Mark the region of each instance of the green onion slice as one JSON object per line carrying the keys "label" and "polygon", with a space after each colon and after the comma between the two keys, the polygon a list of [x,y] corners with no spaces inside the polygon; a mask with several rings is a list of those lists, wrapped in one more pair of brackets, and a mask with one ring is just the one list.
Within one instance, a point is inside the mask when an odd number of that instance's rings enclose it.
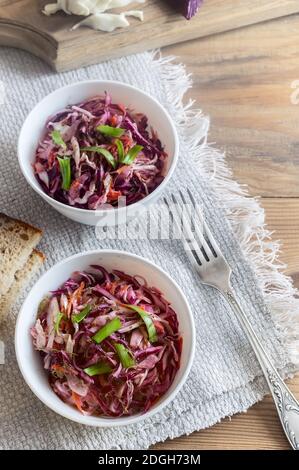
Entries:
{"label": "green onion slice", "polygon": [[129,368],[134,366],[135,365],[135,361],[130,350],[129,350],[122,344],[118,343],[114,343],[114,346],[116,350],[119,357],[121,363],[124,368]]}
{"label": "green onion slice", "polygon": [[143,146],[139,145],[135,145],[135,146],[131,148],[124,158],[122,162],[123,163],[126,165],[128,165],[132,164],[140,152],[143,148]]}
{"label": "green onion slice", "polygon": [[60,170],[62,177],[62,188],[65,190],[69,190],[71,185],[71,171],[70,158],[68,157],[63,158],[59,157],[57,157],[59,162]]}
{"label": "green onion slice", "polygon": [[115,169],[116,167],[116,161],[112,154],[106,149],[102,147],[96,146],[91,146],[89,147],[83,147],[79,150],[84,151],[89,151],[96,152],[102,154],[110,165]]}
{"label": "green onion slice", "polygon": [[53,130],[50,135],[53,141],[57,146],[62,147],[65,151],[67,147],[66,144],[63,139],[60,132],[57,130]]}
{"label": "green onion slice", "polygon": [[108,364],[104,363],[98,363],[84,369],[84,371],[87,375],[92,376],[106,374],[111,372],[112,370],[112,369]]}
{"label": "green onion slice", "polygon": [[60,312],[58,312],[55,322],[54,327],[56,333],[58,333],[61,320],[64,316],[64,314]]}
{"label": "green onion slice", "polygon": [[75,323],[80,323],[90,312],[92,308],[91,309],[91,305],[88,304],[83,310],[76,314],[72,316],[72,321]]}
{"label": "green onion slice", "polygon": [[123,144],[121,140],[117,139],[116,141],[115,139],[115,143],[117,147],[118,151],[119,161],[122,163],[124,159],[125,155],[124,148]]}
{"label": "green onion slice", "polygon": [[106,125],[100,125],[96,127],[96,130],[103,134],[104,135],[111,137],[116,137],[116,138],[120,137],[125,133],[125,129],[114,127],[113,127]]}
{"label": "green onion slice", "polygon": [[137,306],[133,305],[129,305],[123,304],[123,306],[132,310],[139,314],[143,321],[147,329],[149,340],[152,343],[157,342],[158,338],[158,337],[154,323],[151,317],[148,312],[147,312],[143,309]]}
{"label": "green onion slice", "polygon": [[122,325],[121,321],[119,317],[115,317],[114,319],[109,322],[105,324],[105,326],[98,331],[92,338],[92,340],[96,342],[98,344],[108,337],[113,333],[119,330],[122,326]]}

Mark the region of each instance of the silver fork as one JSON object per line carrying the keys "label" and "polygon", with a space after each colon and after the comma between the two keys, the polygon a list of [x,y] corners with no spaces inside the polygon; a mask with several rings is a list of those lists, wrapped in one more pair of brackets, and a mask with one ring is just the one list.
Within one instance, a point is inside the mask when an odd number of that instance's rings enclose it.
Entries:
{"label": "silver fork", "polygon": [[[181,233],[187,254],[192,265],[199,275],[202,283],[215,288],[221,293],[231,307],[244,330],[258,360],[267,382],[275,403],[283,429],[293,449],[299,450],[299,403],[283,381],[252,327],[244,311],[236,298],[231,285],[231,275],[232,271],[207,225],[190,191],[187,190],[188,196],[179,191],[177,197],[172,195],[173,204],[169,204],[165,197],[164,201]],[[200,222],[201,228],[192,220],[192,210]]]}

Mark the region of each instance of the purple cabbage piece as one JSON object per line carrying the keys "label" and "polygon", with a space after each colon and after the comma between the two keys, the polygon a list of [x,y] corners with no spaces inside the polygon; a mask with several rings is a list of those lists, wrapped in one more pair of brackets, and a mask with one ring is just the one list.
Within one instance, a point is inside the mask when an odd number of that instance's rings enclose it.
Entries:
{"label": "purple cabbage piece", "polygon": [[184,14],[185,16],[188,20],[192,18],[197,12],[203,3],[203,0],[184,0]]}

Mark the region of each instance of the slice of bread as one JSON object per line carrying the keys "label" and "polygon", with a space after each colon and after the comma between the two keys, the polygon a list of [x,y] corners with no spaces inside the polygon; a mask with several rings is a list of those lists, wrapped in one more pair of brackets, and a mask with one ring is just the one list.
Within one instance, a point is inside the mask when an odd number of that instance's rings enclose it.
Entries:
{"label": "slice of bread", "polygon": [[11,218],[4,214],[0,213],[0,296],[8,292],[14,280],[15,273],[23,267],[27,261],[32,251],[40,240],[43,232],[37,228],[19,220]]}
{"label": "slice of bread", "polygon": [[16,272],[14,276],[14,280],[10,288],[4,295],[0,296],[0,324],[6,317],[12,306],[16,301],[18,297],[21,293],[27,286],[30,280],[40,269],[45,259],[44,254],[34,249],[28,259],[26,263],[20,270]]}

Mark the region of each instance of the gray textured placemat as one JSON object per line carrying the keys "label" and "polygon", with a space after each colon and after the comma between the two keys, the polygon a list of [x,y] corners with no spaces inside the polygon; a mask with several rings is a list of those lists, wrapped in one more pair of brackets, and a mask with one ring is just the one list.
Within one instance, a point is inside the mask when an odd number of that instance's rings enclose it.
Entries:
{"label": "gray textured placemat", "polygon": [[[254,273],[245,259],[225,215],[229,198],[223,188],[224,199],[217,197],[205,175],[204,167],[208,158],[216,165],[215,172],[217,178],[218,153],[204,144],[207,131],[206,121],[199,116],[184,111],[181,100],[188,83],[184,70],[167,61],[155,60],[152,54],[147,53],[61,74],[54,73],[38,59],[24,52],[3,48],[0,52],[0,78],[5,83],[5,103],[0,108],[1,117],[0,190],[0,210],[44,228],[45,233],[40,247],[47,255],[46,268],[63,258],[80,251],[102,247],[123,249],[142,255],[163,266],[181,285],[193,309],[197,331],[197,344],[195,361],[186,385],[175,400],[161,413],[137,425],[116,429],[94,429],[72,423],[50,411],[33,395],[23,380],[16,364],[13,340],[16,307],[2,331],[0,337],[6,343],[6,364],[0,366],[0,448],[75,449],[146,448],[156,442],[188,433],[212,425],[224,417],[245,410],[264,395],[266,388],[252,350],[238,324],[215,291],[201,285],[189,265],[180,241],[97,240],[94,229],[77,224],[61,216],[32,191],[23,178],[18,166],[16,152],[18,133],[28,111],[45,95],[59,86],[85,79],[117,79],[136,85],[154,96],[167,107],[177,122],[181,139],[181,148],[179,164],[168,190],[188,186],[203,205],[210,224],[234,271],[233,283],[240,295],[249,317],[278,367],[285,372],[291,365],[288,353],[266,307]],[[194,157],[199,158],[199,165],[195,164]],[[220,187],[224,180],[219,178]]]}

